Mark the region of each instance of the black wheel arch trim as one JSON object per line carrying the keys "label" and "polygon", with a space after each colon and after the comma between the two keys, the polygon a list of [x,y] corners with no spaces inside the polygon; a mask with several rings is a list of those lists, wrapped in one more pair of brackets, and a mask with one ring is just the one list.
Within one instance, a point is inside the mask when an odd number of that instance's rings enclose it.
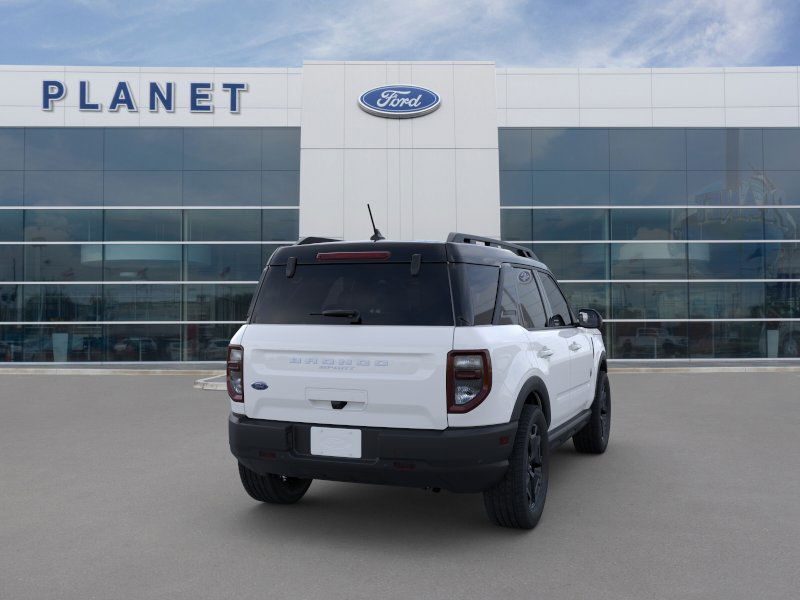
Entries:
{"label": "black wheel arch trim", "polygon": [[549,396],[547,388],[543,380],[537,376],[533,376],[523,385],[517,397],[510,421],[513,422],[519,420],[523,407],[527,402],[528,398],[534,393],[538,396],[540,405],[546,421],[549,427],[551,420],[551,414]]}

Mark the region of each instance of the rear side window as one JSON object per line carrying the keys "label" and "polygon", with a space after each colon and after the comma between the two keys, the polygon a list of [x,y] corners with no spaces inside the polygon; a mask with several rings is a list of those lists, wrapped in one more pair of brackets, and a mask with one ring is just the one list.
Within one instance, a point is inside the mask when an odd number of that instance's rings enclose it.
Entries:
{"label": "rear side window", "polygon": [[454,292],[456,307],[457,324],[462,326],[485,325],[491,325],[497,296],[498,280],[500,268],[495,266],[457,263],[452,266],[453,272]]}
{"label": "rear side window", "polygon": [[517,307],[517,294],[515,280],[516,276],[514,268],[505,268],[501,270],[500,301],[500,312],[497,322],[498,325],[514,325],[519,324],[519,319]]}
{"label": "rear side window", "polygon": [[541,278],[544,290],[550,304],[552,311],[552,317],[560,320],[559,326],[571,325],[572,321],[568,303],[559,289],[551,276],[545,273],[541,273]]}
{"label": "rear side window", "polygon": [[546,324],[546,315],[539,289],[532,271],[528,269],[516,268],[514,270],[517,276],[517,286],[521,317],[520,321],[523,326],[529,329],[543,328]]}
{"label": "rear side window", "polygon": [[353,318],[321,315],[322,311],[357,311],[363,325],[401,325],[442,326],[453,325],[453,310],[447,265],[443,263],[423,263],[417,275],[412,276],[409,263],[339,264],[297,265],[293,277],[287,277],[285,266],[270,266],[254,306],[251,324],[288,324],[351,325]]}

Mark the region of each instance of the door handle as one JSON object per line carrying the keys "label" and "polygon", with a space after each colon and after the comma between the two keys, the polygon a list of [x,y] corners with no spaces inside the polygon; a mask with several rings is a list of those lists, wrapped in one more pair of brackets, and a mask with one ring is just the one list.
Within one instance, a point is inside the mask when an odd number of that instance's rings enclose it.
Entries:
{"label": "door handle", "polygon": [[569,345],[569,349],[573,351],[575,351],[580,350],[582,346],[576,343],[577,342],[573,342]]}
{"label": "door handle", "polygon": [[547,358],[553,355],[554,352],[547,347],[542,347],[538,352],[538,356],[542,358]]}

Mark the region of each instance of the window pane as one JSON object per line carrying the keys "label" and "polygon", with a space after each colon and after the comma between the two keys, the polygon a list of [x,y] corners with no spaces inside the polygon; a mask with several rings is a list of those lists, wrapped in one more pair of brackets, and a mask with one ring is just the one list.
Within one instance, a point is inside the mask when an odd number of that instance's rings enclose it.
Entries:
{"label": "window pane", "polygon": [[528,329],[545,327],[546,323],[546,316],[544,306],[536,280],[531,270],[527,269],[515,268],[517,280],[517,289],[519,306],[521,313],[521,324]]}
{"label": "window pane", "polygon": [[543,291],[550,304],[551,318],[560,319],[560,325],[570,325],[573,321],[572,316],[567,301],[558,288],[554,280],[548,275],[544,273],[540,273],[540,278],[543,285]]}
{"label": "window pane", "polygon": [[31,170],[103,170],[103,129],[97,128],[76,127],[72,128],[34,128],[26,128],[25,153],[25,168]]}
{"label": "window pane", "polygon": [[121,128],[111,127],[105,129],[105,168],[111,170],[178,170],[182,168],[182,150],[183,130],[179,128],[160,127],[156,128]]}
{"label": "window pane", "polygon": [[24,134],[25,130],[22,128],[0,128],[0,170],[15,170],[24,168]]}
{"label": "window pane", "polygon": [[601,240],[608,239],[608,210],[602,209],[576,209],[570,210],[550,209],[532,211],[532,235],[531,240],[539,241],[574,240]]}
{"label": "window pane", "polygon": [[278,127],[280,128],[264,128],[261,133],[262,137],[262,161],[261,168],[265,170],[300,170],[300,128]]}
{"label": "window pane", "polygon": [[613,279],[683,279],[687,278],[686,244],[664,243],[657,243],[629,243],[611,244],[611,271]]}
{"label": "window pane", "polygon": [[607,318],[610,314],[609,309],[608,292],[609,284],[605,283],[561,283],[561,288],[565,295],[570,305],[578,310],[588,308],[596,310],[603,316]]}
{"label": "window pane", "polygon": [[631,282],[629,283],[614,283],[611,288],[612,298],[612,308],[611,317],[617,319],[684,319],[688,317],[687,302],[687,283],[649,283]]}
{"label": "window pane", "polygon": [[795,128],[787,129],[781,129],[765,128],[763,132],[764,160],[766,169],[795,170],[800,170],[800,129]]}
{"label": "window pane", "polygon": [[515,209],[513,210],[501,210],[500,214],[501,218],[501,239],[514,241],[529,240],[533,239],[532,219],[534,211],[522,209]]}
{"label": "window pane", "polygon": [[261,202],[261,173],[257,171],[183,171],[183,204],[187,206],[204,205],[227,206],[250,205],[259,206]]}
{"label": "window pane", "polygon": [[763,283],[701,283],[689,282],[689,298],[690,318],[713,318],[717,319],[734,318],[759,318],[764,316],[764,310],[765,292]]}
{"label": "window pane", "polygon": [[617,205],[653,205],[684,204],[686,200],[686,173],[682,171],[611,171],[611,203]]}
{"label": "window pane", "polygon": [[22,206],[24,202],[23,185],[24,171],[0,171],[0,206]]}
{"label": "window pane", "polygon": [[766,316],[772,318],[779,317],[796,318],[800,318],[800,282],[775,282],[775,283],[765,283],[766,307]]}
{"label": "window pane", "polygon": [[800,358],[800,323],[796,322],[782,323],[775,327],[771,324],[767,324],[766,336],[768,357],[793,358]]}
{"label": "window pane", "polygon": [[683,129],[611,129],[610,134],[610,162],[612,170],[682,170],[686,168],[685,133]]}
{"label": "window pane", "polygon": [[[0,241],[22,241],[23,237],[23,211],[19,210],[2,210],[0,213]],[[0,252],[3,252],[2,247],[0,247]]]}
{"label": "window pane", "polygon": [[256,287],[253,283],[243,285],[186,285],[186,301],[185,320],[198,321],[245,321],[247,314],[247,310]]}
{"label": "window pane", "polygon": [[24,334],[22,360],[32,362],[98,362],[104,360],[103,344],[104,340],[101,326],[95,325],[64,325],[54,326],[24,326]]}
{"label": "window pane", "polygon": [[766,209],[762,209],[764,221],[764,239],[782,239],[793,240],[800,239],[800,209],[778,208],[770,208]]}
{"label": "window pane", "polygon": [[23,355],[24,327],[20,326],[0,326],[0,362],[22,361]]}
{"label": "window pane", "polygon": [[180,360],[181,336],[181,325],[113,325],[106,327],[107,341],[106,361],[171,361]]}
{"label": "window pane", "polygon": [[27,210],[25,216],[24,240],[29,241],[98,241],[102,239],[102,211],[98,210]]}
{"label": "window pane", "polygon": [[181,239],[181,210],[106,210],[105,215],[105,240],[110,241],[177,241]]}
{"label": "window pane", "polygon": [[723,209],[688,209],[688,233],[689,239],[698,240],[720,240],[724,239],[741,240],[763,239],[764,234],[763,211],[757,208],[727,208]]}
{"label": "window pane", "polygon": [[566,279],[607,279],[609,275],[608,264],[608,255],[609,249],[607,244],[576,244],[535,244],[531,247],[538,257],[556,276]]}
{"label": "window pane", "polygon": [[262,174],[262,205],[267,206],[294,206],[299,204],[299,171],[264,171]]}
{"label": "window pane", "polygon": [[25,279],[32,281],[102,281],[102,246],[94,244],[66,244],[64,245],[31,245],[25,246]]}
{"label": "window pane", "polygon": [[102,189],[103,175],[102,171],[25,171],[25,180],[24,202],[26,205],[99,206],[102,202]]}
{"label": "window pane", "polygon": [[[0,321],[17,321],[22,320],[23,286],[7,285],[2,285],[0,288]],[[8,348],[3,346],[4,339],[0,335],[0,362],[4,362],[4,357],[8,351]]]}
{"label": "window pane", "polygon": [[531,129],[508,129],[500,128],[498,134],[499,158],[500,170],[530,170],[532,167],[532,133]]}
{"label": "window pane", "polygon": [[180,281],[181,259],[181,245],[141,244],[116,244],[104,246],[104,271],[105,279],[114,281],[127,280],[176,281]]}
{"label": "window pane", "polygon": [[765,244],[766,266],[766,278],[773,279],[800,279],[800,244],[796,243],[778,243],[774,244]]}
{"label": "window pane", "polygon": [[665,359],[684,358],[688,357],[688,332],[687,323],[650,321],[634,323],[613,323],[611,336],[612,342],[612,356],[616,359]]}
{"label": "window pane", "polygon": [[254,281],[259,278],[265,259],[273,250],[265,246],[262,254],[262,246],[257,244],[237,244],[235,245],[193,245],[185,247],[186,257],[186,280],[193,281],[212,281],[221,280]]}
{"label": "window pane", "polygon": [[686,238],[686,209],[613,209],[611,213],[611,238],[617,240],[669,240]]}
{"label": "window pane", "polygon": [[688,171],[687,178],[689,203],[701,205],[758,205],[774,203],[779,196],[772,185],[765,181],[762,171]]}
{"label": "window pane", "polygon": [[23,290],[23,313],[25,321],[94,321],[101,320],[101,295],[100,286],[94,285],[27,285],[20,286]]}
{"label": "window pane", "polygon": [[227,356],[227,345],[240,326],[227,324],[192,324],[184,327],[186,360],[191,361],[225,361]]}
{"label": "window pane", "polygon": [[182,202],[182,171],[105,171],[104,176],[104,205],[109,206],[180,206]]}
{"label": "window pane", "polygon": [[273,209],[263,211],[262,224],[262,240],[267,241],[297,241],[299,234],[299,226],[298,221],[299,215],[299,211],[295,209]]}
{"label": "window pane", "polygon": [[766,356],[766,347],[765,338],[766,324],[759,322],[746,323],[738,322],[697,322],[689,324],[690,342],[690,357],[695,358],[761,358]]}
{"label": "window pane", "polygon": [[135,285],[104,285],[104,320],[115,321],[141,320],[148,321],[162,320],[169,321],[181,320],[181,285],[156,285],[139,284]]}
{"label": "window pane", "polygon": [[185,224],[184,239],[191,241],[261,241],[261,211],[257,209],[249,210],[193,210],[185,210]]}
{"label": "window pane", "polygon": [[762,133],[760,129],[690,129],[686,129],[687,145],[687,168],[691,170],[759,170],[763,168],[762,145]]}
{"label": "window pane", "polygon": [[765,172],[765,187],[768,190],[764,204],[800,204],[800,171],[773,171]]}
{"label": "window pane", "polygon": [[533,175],[533,197],[535,205],[541,206],[552,205],[609,205],[609,171],[535,171]]}
{"label": "window pane", "polygon": [[750,278],[759,279],[764,278],[764,245],[759,243],[745,243],[739,244],[731,243],[689,244],[689,277],[699,279],[731,279]]}
{"label": "window pane", "polygon": [[494,266],[456,263],[452,266],[453,296],[455,306],[456,326],[490,325],[492,322],[498,288],[499,268]]}
{"label": "window pane", "polygon": [[499,181],[501,205],[510,206],[529,206],[533,204],[532,172],[527,171],[501,171],[499,175]]}
{"label": "window pane", "polygon": [[607,170],[609,166],[609,134],[607,129],[534,129],[533,134],[533,170]]}
{"label": "window pane", "polygon": [[18,281],[23,280],[23,246],[2,246],[2,251],[0,251],[0,281]]}
{"label": "window pane", "polygon": [[261,170],[261,133],[259,129],[253,128],[190,128],[184,128],[184,153],[183,168],[190,170]]}

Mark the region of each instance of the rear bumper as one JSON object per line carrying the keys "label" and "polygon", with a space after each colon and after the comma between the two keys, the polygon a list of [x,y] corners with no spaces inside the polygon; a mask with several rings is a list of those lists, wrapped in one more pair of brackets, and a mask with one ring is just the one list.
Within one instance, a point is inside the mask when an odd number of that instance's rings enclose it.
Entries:
{"label": "rear bumper", "polygon": [[362,459],[315,456],[310,454],[310,424],[259,420],[232,413],[229,418],[229,437],[232,454],[245,466],[258,473],[272,473],[296,477],[353,482],[387,484],[418,487],[437,487],[456,492],[476,492],[484,490],[498,482],[506,472],[517,426],[517,422],[481,427],[447,429],[441,431],[377,428],[362,428]]}

